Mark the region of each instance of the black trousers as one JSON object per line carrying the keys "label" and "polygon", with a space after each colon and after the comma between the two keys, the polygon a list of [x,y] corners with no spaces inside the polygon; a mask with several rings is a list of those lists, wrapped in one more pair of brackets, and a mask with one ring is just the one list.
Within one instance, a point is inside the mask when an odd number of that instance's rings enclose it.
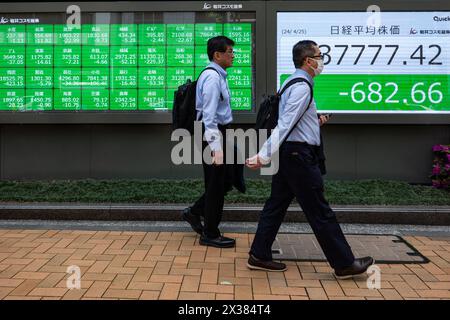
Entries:
{"label": "black trousers", "polygon": [[[203,166],[205,191],[193,205],[191,208],[191,213],[197,215],[202,216],[204,221],[204,234],[211,239],[220,236],[220,231],[218,227],[221,221],[222,217],[224,202],[224,198],[227,191],[226,188],[226,173],[230,164],[225,164],[226,156],[226,147],[224,142],[223,146],[224,158],[224,164],[220,165],[216,165],[206,164],[202,156],[202,162]],[[223,126],[219,125],[219,129],[222,134],[223,140],[225,140],[225,130],[230,126]],[[208,143],[204,141],[202,147],[202,152],[208,145]]]}
{"label": "black trousers", "polygon": [[272,253],[271,248],[287,210],[294,196],[302,208],[311,227],[326,257],[332,268],[341,268],[351,265],[355,259],[350,247],[345,238],[334,213],[324,197],[324,189],[322,176],[319,168],[317,155],[312,146],[305,143],[284,142],[279,150],[280,161],[279,170],[272,178],[271,194],[260,215],[257,231],[250,251],[255,257],[264,260],[272,260]]}

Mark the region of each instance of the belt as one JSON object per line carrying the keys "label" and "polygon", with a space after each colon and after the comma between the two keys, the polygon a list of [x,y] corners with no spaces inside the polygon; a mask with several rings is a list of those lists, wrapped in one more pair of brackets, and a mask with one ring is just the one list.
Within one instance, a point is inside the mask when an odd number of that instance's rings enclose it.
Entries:
{"label": "belt", "polygon": [[305,146],[309,146],[314,147],[314,145],[311,145],[305,142],[297,141],[285,141],[284,143],[288,145],[294,145]]}

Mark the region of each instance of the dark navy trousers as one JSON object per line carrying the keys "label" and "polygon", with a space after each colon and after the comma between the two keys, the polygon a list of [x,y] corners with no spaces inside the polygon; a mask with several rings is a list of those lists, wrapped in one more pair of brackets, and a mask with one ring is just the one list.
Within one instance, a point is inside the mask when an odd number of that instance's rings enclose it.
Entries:
{"label": "dark navy trousers", "polygon": [[260,215],[257,231],[250,251],[255,257],[264,260],[272,260],[272,253],[271,248],[287,210],[293,199],[295,197],[300,205],[325,255],[332,268],[337,269],[349,266],[354,262],[354,256],[337,221],[335,214],[324,197],[324,188],[322,176],[318,164],[318,158],[313,146],[299,142],[284,142],[280,148],[279,156],[280,156],[279,170],[272,178],[271,194]]}

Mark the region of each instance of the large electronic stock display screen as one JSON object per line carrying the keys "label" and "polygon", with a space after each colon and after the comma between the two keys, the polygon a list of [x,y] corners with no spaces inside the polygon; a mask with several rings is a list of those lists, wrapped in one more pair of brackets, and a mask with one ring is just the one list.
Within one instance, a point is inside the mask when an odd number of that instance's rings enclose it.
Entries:
{"label": "large electronic stock display screen", "polygon": [[115,12],[111,13],[99,12],[83,13],[79,26],[66,24],[66,15],[61,13],[11,14],[0,14],[0,112],[56,112],[60,111],[71,112],[112,112],[122,111],[131,112],[168,111],[172,108],[175,89],[189,79],[194,80],[209,62],[206,49],[207,39],[219,35],[227,36],[236,41],[234,66],[227,70],[233,110],[254,110],[255,56],[255,12],[249,12],[214,12]]}
{"label": "large electronic stock display screen", "polygon": [[295,69],[292,60],[292,47],[298,40],[309,39],[317,42],[324,56],[325,67],[323,73],[315,79],[315,99],[319,111],[337,113],[430,113],[450,113],[450,12],[382,12],[374,19],[366,12],[277,12],[277,82],[278,88]]}

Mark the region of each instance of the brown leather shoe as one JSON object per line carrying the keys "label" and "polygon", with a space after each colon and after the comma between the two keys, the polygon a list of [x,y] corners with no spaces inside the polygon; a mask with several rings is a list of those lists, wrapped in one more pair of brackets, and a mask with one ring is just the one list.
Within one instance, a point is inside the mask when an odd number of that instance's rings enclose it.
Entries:
{"label": "brown leather shoe", "polygon": [[278,262],[272,261],[266,261],[258,259],[252,255],[250,255],[248,260],[247,267],[252,270],[260,270],[272,272],[282,272],[286,270],[287,270],[287,268],[286,264]]}

